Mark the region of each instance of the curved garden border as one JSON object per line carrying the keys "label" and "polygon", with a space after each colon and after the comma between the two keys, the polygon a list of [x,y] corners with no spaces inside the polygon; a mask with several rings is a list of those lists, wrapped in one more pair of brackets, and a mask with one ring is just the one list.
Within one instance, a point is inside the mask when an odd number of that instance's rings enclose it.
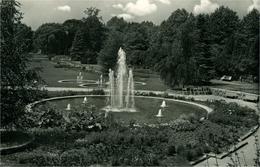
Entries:
{"label": "curved garden border", "polygon": [[[78,83],[76,79],[66,79],[62,80],[59,80],[56,82],[61,83]],[[93,83],[97,83],[97,81],[93,80],[82,80],[79,82],[86,82]]]}
{"label": "curved garden border", "polygon": [[23,143],[23,144],[11,146],[9,147],[0,148],[0,154],[3,155],[9,154],[24,150],[25,149],[29,147],[35,139],[35,137],[29,134],[28,135],[32,138],[26,142]]}
{"label": "curved garden border", "polygon": [[[95,82],[91,83],[83,83],[77,86],[85,88],[90,87],[93,85],[96,85],[92,87],[94,87],[99,85],[99,83],[98,82]],[[139,87],[139,85],[144,86],[147,84],[144,82],[135,81],[135,83],[134,81],[136,87],[138,85]],[[105,87],[110,83],[106,82],[102,84],[106,86],[102,86]]]}

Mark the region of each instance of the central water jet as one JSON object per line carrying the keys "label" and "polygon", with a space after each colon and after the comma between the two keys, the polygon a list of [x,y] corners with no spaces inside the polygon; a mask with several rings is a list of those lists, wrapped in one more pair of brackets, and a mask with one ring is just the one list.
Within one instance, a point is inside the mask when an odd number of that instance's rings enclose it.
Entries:
{"label": "central water jet", "polygon": [[118,57],[116,73],[113,70],[109,69],[109,87],[110,91],[109,100],[109,105],[104,109],[108,111],[119,112],[135,112],[134,89],[133,71],[132,71],[131,67],[128,71],[127,67],[126,62],[126,55],[122,48],[120,48],[118,52]]}

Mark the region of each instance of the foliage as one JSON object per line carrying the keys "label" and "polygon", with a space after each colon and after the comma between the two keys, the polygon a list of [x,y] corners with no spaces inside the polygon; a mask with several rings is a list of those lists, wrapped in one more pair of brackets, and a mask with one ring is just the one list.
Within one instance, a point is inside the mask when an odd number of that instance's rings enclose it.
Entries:
{"label": "foliage", "polygon": [[[143,126],[138,127],[134,126],[122,126],[122,124],[118,123],[111,117],[104,118],[104,114],[98,119],[97,111],[89,112],[91,110],[86,108],[87,113],[75,111],[65,114],[71,121],[71,129],[66,129],[63,124],[54,128],[35,128],[30,130],[36,136],[34,151],[19,153],[14,160],[24,164],[30,164],[53,165],[57,166],[64,165],[84,166],[97,164],[102,165],[112,165],[125,166],[130,165],[141,166],[178,165],[187,165],[189,161],[195,160],[200,157],[205,153],[213,152],[218,153],[227,149],[233,144],[237,142],[239,137],[249,130],[253,125],[252,123],[248,128],[243,122],[236,122],[237,126],[233,126],[233,122],[216,123],[215,119],[213,119],[213,115],[218,115],[222,116],[228,109],[232,108],[237,115],[232,114],[229,116],[230,120],[236,120],[238,114],[253,122],[256,113],[245,108],[241,108],[233,104],[226,104],[221,102],[217,102],[213,105],[217,107],[209,116],[209,120],[200,121],[192,115],[181,116],[181,118],[175,121],[168,126],[159,126],[155,127]],[[100,123],[103,128],[97,131],[93,130],[89,131],[85,126],[96,123]],[[91,119],[93,113],[95,118]]]}
{"label": "foliage", "polygon": [[102,67],[104,72],[107,72],[111,67],[111,69],[115,68],[116,63],[117,59],[117,53],[119,49],[122,45],[123,41],[123,35],[121,32],[117,31],[110,31],[108,36],[104,44],[104,46],[100,52],[98,58],[98,62]]}
{"label": "foliage", "polygon": [[40,79],[36,70],[28,67],[29,57],[30,56],[26,53],[31,50],[32,32],[30,28],[20,22],[22,14],[19,10],[20,4],[14,0],[4,0],[0,2],[1,14],[1,56],[1,127],[12,126],[17,125],[17,121],[23,114],[24,105],[38,94],[31,94],[33,89],[35,89]]}
{"label": "foliage", "polygon": [[39,50],[44,54],[63,54],[66,52],[66,48],[67,34],[65,28],[61,24],[55,23],[47,23],[42,25],[35,31],[34,38],[34,46],[37,51]]}
{"label": "foliage", "polygon": [[101,21],[100,22],[101,18],[97,16],[99,13],[99,9],[93,8],[87,8],[86,12],[85,10],[84,12],[86,16],[82,19],[82,23],[76,34],[73,42],[72,45],[70,54],[73,60],[79,60],[82,62],[80,63],[89,64],[94,64],[97,62],[96,57],[97,59],[97,54],[101,49],[103,45],[103,42],[105,38],[105,28]]}
{"label": "foliage", "polygon": [[259,116],[255,114],[255,111],[246,107],[240,107],[235,103],[224,104],[220,102],[216,102],[215,105],[215,109],[213,113],[209,114],[209,120],[216,123],[220,124],[236,126],[243,127],[249,127],[256,126],[258,123]]}

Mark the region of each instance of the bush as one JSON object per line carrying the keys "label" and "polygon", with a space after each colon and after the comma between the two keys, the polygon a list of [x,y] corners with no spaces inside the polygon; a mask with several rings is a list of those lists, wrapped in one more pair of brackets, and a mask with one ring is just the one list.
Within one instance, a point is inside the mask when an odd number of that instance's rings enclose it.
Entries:
{"label": "bush", "polygon": [[105,95],[105,93],[103,89],[95,89],[90,92],[89,93],[93,95]]}
{"label": "bush", "polygon": [[91,165],[91,158],[88,154],[86,149],[84,148],[80,149],[74,149],[67,151],[63,152],[60,157],[61,163],[62,165],[67,166],[80,166]]}
{"label": "bush", "polygon": [[168,155],[171,155],[172,156],[176,154],[176,149],[174,145],[169,145],[168,148]]}
{"label": "bush", "polygon": [[59,158],[58,154],[51,153],[47,152],[39,151],[32,151],[34,152],[29,152],[21,154],[18,158],[18,162],[22,164],[32,164],[40,166],[55,166],[60,165]]}

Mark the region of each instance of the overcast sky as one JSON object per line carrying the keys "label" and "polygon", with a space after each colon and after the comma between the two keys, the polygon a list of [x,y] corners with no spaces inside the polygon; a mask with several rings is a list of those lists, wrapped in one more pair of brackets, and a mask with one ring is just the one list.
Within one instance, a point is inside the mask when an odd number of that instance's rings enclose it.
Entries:
{"label": "overcast sky", "polygon": [[179,8],[184,8],[189,12],[193,12],[194,14],[205,13],[211,13],[217,8],[222,5],[227,6],[237,12],[240,17],[244,16],[244,15],[254,8],[260,10],[260,0],[17,0],[22,4],[21,9],[24,14],[23,22],[30,26],[35,30],[42,24],[52,22],[61,23],[68,19],[74,18],[77,19],[81,19],[83,15],[83,11],[88,7],[95,7],[101,10],[100,14],[102,17],[104,22],[106,22],[113,16],[123,17],[125,20],[138,22],[146,20],[152,21],[156,24],[160,24],[164,20],[168,18],[173,11]]}

